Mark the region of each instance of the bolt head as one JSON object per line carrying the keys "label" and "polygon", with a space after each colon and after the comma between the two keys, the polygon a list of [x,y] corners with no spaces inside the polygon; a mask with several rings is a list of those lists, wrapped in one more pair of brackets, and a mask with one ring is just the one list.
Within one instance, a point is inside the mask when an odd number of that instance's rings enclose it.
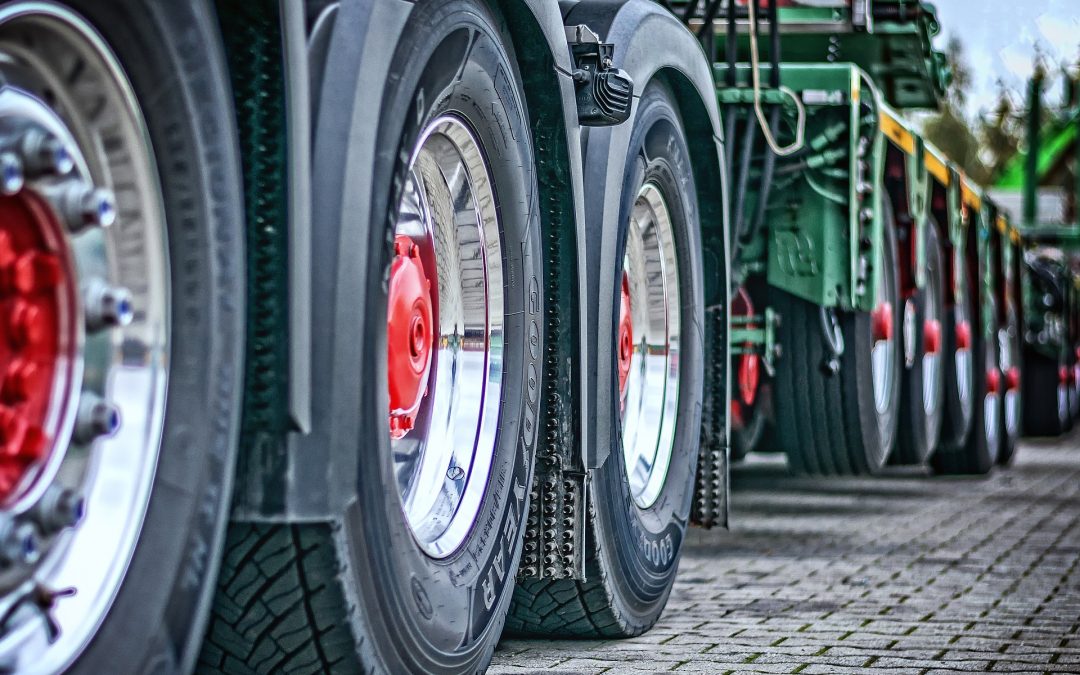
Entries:
{"label": "bolt head", "polygon": [[121,422],[120,412],[115,406],[93,393],[88,393],[83,396],[77,415],[74,435],[77,443],[88,444],[97,439],[114,435],[119,429]]}
{"label": "bolt head", "polygon": [[81,200],[81,216],[84,225],[107,227],[113,224],[116,218],[116,212],[115,197],[111,191],[103,188],[94,188],[84,193]]}
{"label": "bolt head", "polygon": [[0,193],[9,196],[17,194],[24,186],[25,180],[22,163],[18,156],[10,152],[0,153]]}
{"label": "bolt head", "polygon": [[17,146],[17,151],[28,175],[32,178],[36,178],[50,176],[54,177],[65,176],[74,170],[74,160],[65,143],[45,130],[37,128],[31,128],[24,132]]}

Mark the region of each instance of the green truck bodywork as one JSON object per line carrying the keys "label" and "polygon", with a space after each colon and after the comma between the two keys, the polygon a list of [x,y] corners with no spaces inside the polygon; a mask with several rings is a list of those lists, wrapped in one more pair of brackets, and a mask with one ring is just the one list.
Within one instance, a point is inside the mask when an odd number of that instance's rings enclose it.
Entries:
{"label": "green truck bodywork", "polygon": [[[999,274],[1011,265],[1019,233],[980,188],[970,183],[944,155],[931,146],[902,115],[903,109],[936,107],[951,77],[943,54],[933,49],[932,40],[939,30],[934,8],[926,2],[868,2],[862,19],[850,8],[778,7],[782,48],[778,78],[773,76],[767,39],[760,37],[759,99],[766,116],[779,107],[778,143],[785,145],[794,142],[798,111],[791,95],[798,96],[806,111],[806,131],[802,150],[776,161],[771,186],[762,187],[764,144],[751,152],[748,175],[740,179],[740,160],[747,141],[761,134],[746,127],[757,124],[747,19],[740,22],[736,65],[721,61],[714,64],[718,103],[727,120],[729,169],[733,191],[731,220],[734,236],[733,289],[762,277],[768,285],[824,307],[848,311],[871,311],[879,279],[873,262],[882,243],[885,202],[891,203],[896,223],[912,238],[901,243],[901,280],[905,295],[924,285],[925,227],[933,221],[949,255],[964,257],[970,250],[979,260],[980,281],[988,292],[996,289],[1001,313],[1006,293],[1016,282]],[[772,331],[739,332],[741,324],[772,325],[760,310],[753,320],[733,318],[733,345],[753,341],[767,358],[772,354]],[[765,217],[752,227],[763,198]],[[739,199],[740,180],[746,183],[746,196]],[[711,33],[723,40],[722,28]]]}

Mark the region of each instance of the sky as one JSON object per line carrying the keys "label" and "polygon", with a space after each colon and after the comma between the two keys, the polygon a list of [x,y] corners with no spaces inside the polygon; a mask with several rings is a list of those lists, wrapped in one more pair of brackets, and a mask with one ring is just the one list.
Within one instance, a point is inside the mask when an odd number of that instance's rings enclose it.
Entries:
{"label": "sky", "polygon": [[[992,109],[996,100],[999,78],[1011,89],[1021,92],[1033,68],[1037,43],[1053,62],[1076,63],[1080,50],[1080,0],[934,0],[943,29],[935,44],[942,50],[950,36],[958,36],[964,44],[966,58],[972,74],[972,90],[968,96],[968,115],[973,116]],[[1051,100],[1059,100],[1061,95],[1060,77],[1052,76],[1055,86],[1047,93]]]}

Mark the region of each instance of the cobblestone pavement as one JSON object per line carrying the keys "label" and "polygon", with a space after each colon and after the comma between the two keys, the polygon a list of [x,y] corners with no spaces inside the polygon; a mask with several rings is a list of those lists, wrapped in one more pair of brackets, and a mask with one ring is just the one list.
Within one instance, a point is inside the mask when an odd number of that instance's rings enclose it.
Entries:
{"label": "cobblestone pavement", "polygon": [[884,673],[995,672],[1080,673],[1080,434],[1057,442],[1025,442],[1013,467],[981,479],[931,478],[912,470],[897,470],[879,479],[808,479],[791,477],[781,459],[758,455],[733,471],[732,531],[692,531],[670,602],[657,627],[640,638],[620,641],[503,641],[496,653],[491,673],[638,673],[645,672]]}

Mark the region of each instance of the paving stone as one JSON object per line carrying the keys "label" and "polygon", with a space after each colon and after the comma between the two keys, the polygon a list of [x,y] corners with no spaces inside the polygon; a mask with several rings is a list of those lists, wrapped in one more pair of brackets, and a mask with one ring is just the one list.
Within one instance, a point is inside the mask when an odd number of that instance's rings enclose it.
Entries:
{"label": "paving stone", "polygon": [[1001,672],[1080,673],[1080,432],[1067,439],[1023,443],[1013,467],[984,478],[927,477],[923,471],[900,467],[877,479],[814,479],[792,477],[778,457],[758,454],[733,469],[731,531],[691,530],[667,610],[655,628],[644,636],[625,641],[506,640],[496,650],[491,670],[494,674],[573,673],[638,675],[649,672],[731,673],[914,673]]}

